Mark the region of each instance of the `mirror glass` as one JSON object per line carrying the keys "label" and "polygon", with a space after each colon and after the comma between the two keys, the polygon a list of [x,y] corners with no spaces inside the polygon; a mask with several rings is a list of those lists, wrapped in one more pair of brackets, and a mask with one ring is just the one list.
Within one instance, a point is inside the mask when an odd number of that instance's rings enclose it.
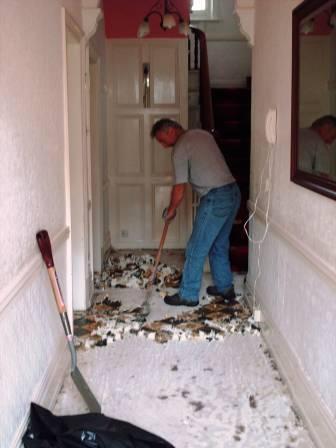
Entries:
{"label": "mirror glass", "polygon": [[336,199],[336,0],[306,0],[293,11],[293,71],[292,106],[292,152],[291,179],[300,185]]}

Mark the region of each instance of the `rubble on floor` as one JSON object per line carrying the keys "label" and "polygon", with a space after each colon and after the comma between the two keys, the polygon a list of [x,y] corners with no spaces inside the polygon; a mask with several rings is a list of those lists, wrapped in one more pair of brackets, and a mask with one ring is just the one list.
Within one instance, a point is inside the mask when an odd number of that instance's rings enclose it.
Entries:
{"label": "rubble on floor", "polygon": [[[96,277],[96,287],[111,288],[97,294],[91,308],[84,312],[75,312],[75,331],[77,347],[88,348],[95,346],[104,346],[133,335],[150,339],[160,343],[164,343],[170,340],[179,341],[194,339],[211,341],[220,340],[231,334],[259,334],[259,329],[253,318],[249,309],[242,301],[230,306],[224,303],[218,298],[203,297],[199,307],[191,311],[187,311],[175,316],[170,316],[152,321],[147,318],[141,305],[130,306],[125,308],[120,300],[116,300],[112,296],[117,295],[118,287],[142,289],[146,287],[154,260],[149,254],[139,256],[130,254],[118,256],[114,253],[107,257],[102,274]],[[155,292],[160,300],[166,294],[165,289],[176,284],[181,275],[179,270],[166,264],[160,264],[158,272],[158,279]]]}
{"label": "rubble on floor", "polygon": [[215,301],[206,304],[195,310],[182,313],[176,317],[169,317],[151,322],[147,322],[143,315],[142,307],[137,307],[132,310],[120,310],[121,303],[106,298],[101,301],[97,301],[87,312],[77,312],[74,320],[77,346],[88,348],[94,346],[104,346],[130,335],[140,336],[162,343],[172,340],[181,340],[198,339],[211,341],[216,340],[221,340],[227,335],[235,333],[240,334],[259,334],[259,329],[255,323],[248,308],[242,304],[231,306]]}
{"label": "rubble on floor", "polygon": [[[115,252],[111,252],[106,257],[103,268],[102,273],[95,273],[94,282],[95,288],[100,290],[112,287],[121,288],[129,287],[130,288],[145,288],[151,274],[151,270],[154,265],[154,257],[148,254],[139,255],[131,254],[119,255]],[[166,287],[177,287],[180,280],[181,274],[180,270],[174,266],[169,266],[161,262],[158,267],[155,285],[159,288]]]}

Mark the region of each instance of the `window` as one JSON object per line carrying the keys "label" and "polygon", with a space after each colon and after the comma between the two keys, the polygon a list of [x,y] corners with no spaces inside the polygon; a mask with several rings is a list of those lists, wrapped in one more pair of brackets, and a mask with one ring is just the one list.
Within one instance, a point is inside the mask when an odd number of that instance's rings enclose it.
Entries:
{"label": "window", "polygon": [[205,11],[206,9],[206,0],[193,0],[192,5],[192,11]]}
{"label": "window", "polygon": [[193,0],[192,3],[191,13],[190,17],[191,21],[216,20],[215,8],[214,5],[217,0]]}

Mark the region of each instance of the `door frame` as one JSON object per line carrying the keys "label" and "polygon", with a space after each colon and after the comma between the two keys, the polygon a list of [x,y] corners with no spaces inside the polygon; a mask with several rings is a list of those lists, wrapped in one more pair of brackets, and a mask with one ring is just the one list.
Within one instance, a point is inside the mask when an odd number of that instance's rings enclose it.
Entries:
{"label": "door frame", "polygon": [[92,252],[92,266],[94,271],[100,271],[102,267],[103,257],[103,207],[102,184],[103,180],[102,169],[102,162],[101,129],[100,125],[101,121],[100,100],[101,82],[100,78],[101,74],[101,61],[97,53],[92,46],[87,45],[87,56],[86,63],[89,82],[86,84],[90,87],[87,92],[87,123],[89,123],[88,132],[88,139],[87,143],[90,156],[90,161],[88,158],[88,172],[90,169],[91,187],[91,199],[92,203],[91,210]]}
{"label": "door frame", "polygon": [[67,295],[66,299],[70,320],[72,322],[73,309],[84,310],[90,305],[90,293],[87,264],[88,244],[88,228],[86,224],[87,194],[87,159],[84,94],[85,90],[85,56],[84,33],[76,22],[66,10],[62,7],[62,44],[64,116],[64,158],[65,180],[66,224],[70,230],[70,234],[67,244],[67,274],[66,285]]}
{"label": "door frame", "polygon": [[85,112],[85,128],[84,133],[86,154],[84,170],[85,169],[85,191],[86,195],[85,210],[86,239],[85,237],[86,245],[87,285],[90,300],[93,294],[93,209],[92,196],[93,192],[92,179],[92,158],[91,135],[91,109],[90,111],[91,103],[91,94],[90,63],[90,58],[89,43],[86,39],[84,48],[85,56],[84,92],[83,96]]}

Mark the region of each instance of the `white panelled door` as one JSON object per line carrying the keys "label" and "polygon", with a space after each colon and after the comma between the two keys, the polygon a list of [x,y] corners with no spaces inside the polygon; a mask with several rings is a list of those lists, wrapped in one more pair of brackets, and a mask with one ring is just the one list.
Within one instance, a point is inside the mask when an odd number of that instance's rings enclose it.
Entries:
{"label": "white panelled door", "polygon": [[[134,39],[121,40],[108,40],[108,61],[109,73],[107,80],[108,102],[107,107],[108,151],[109,207],[109,228],[112,246],[116,248],[157,248],[163,227],[162,210],[169,202],[172,181],[171,150],[162,148],[156,141],[151,139],[150,132],[152,126],[159,118],[168,117],[174,119],[187,127],[187,43],[185,39],[138,40]],[[179,209],[177,217],[170,226],[165,247],[176,248],[184,248],[187,239],[190,222],[190,192]]]}

